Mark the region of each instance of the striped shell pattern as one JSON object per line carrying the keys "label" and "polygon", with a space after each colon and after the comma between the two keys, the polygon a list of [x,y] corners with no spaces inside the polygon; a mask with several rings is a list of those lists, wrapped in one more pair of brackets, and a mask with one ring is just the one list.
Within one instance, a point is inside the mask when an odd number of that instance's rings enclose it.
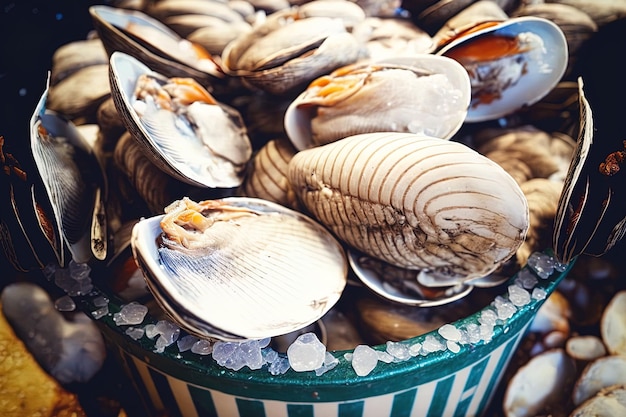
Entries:
{"label": "striped shell pattern", "polygon": [[527,201],[519,187],[509,174],[495,163],[462,143],[415,134],[380,132],[351,136],[330,144],[302,151],[292,158],[289,168],[289,178],[305,207],[344,242],[365,253],[397,266],[428,271],[444,280],[467,280],[487,275],[511,257],[524,240],[529,222]]}

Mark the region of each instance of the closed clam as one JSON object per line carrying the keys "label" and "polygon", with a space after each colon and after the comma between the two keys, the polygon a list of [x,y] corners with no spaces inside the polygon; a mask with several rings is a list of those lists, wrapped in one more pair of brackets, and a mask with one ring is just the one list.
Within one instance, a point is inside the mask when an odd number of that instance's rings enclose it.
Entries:
{"label": "closed clam", "polygon": [[355,64],[340,68],[328,75],[320,77],[312,82],[307,89],[291,103],[285,115],[285,130],[296,148],[300,150],[328,143],[355,134],[388,131],[419,133],[448,139],[456,133],[465,119],[470,101],[470,83],[466,70],[457,62],[448,58],[425,54],[419,54],[411,57],[390,58],[378,62]]}
{"label": "closed clam", "polygon": [[274,94],[285,94],[295,91],[312,80],[337,68],[358,61],[364,54],[364,48],[348,30],[341,19],[329,17],[304,17],[299,14],[297,8],[288,8],[271,14],[261,23],[254,26],[253,30],[240,36],[225,47],[221,56],[223,69],[226,73],[240,78],[255,88]]}
{"label": "closed clam", "polygon": [[461,143],[422,135],[392,132],[379,132],[352,136],[326,145],[298,152],[289,163],[289,178],[301,202],[318,220],[349,245],[371,256],[403,268],[425,270],[443,285],[483,277],[511,258],[522,243],[528,228],[529,216],[527,201],[513,178],[494,162]]}
{"label": "closed clam", "polygon": [[346,284],[347,262],[343,248],[327,230],[307,216],[266,200],[241,197],[231,197],[226,199],[195,202],[186,197],[171,203],[165,210],[166,214],[139,221],[133,229],[132,244],[133,253],[144,274],[151,291],[167,313],[182,327],[195,334],[227,340],[258,339],[286,334],[308,326],[322,317],[338,300]]}
{"label": "closed clam", "polygon": [[242,117],[234,108],[216,101],[209,93],[191,78],[169,78],[153,71],[136,59],[121,52],[115,52],[110,59],[110,78],[115,105],[132,135],[142,146],[146,155],[162,170],[180,181],[199,187],[218,188],[231,188],[239,186],[243,180],[245,166],[252,155],[252,149]]}

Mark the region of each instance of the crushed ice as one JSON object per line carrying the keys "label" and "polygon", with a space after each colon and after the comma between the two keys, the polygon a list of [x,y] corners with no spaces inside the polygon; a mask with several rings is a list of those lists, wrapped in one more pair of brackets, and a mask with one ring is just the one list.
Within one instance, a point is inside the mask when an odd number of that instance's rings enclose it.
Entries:
{"label": "crushed ice", "polygon": [[[155,352],[162,352],[171,345],[175,344],[179,352],[189,352],[202,356],[210,355],[221,366],[236,371],[246,367],[254,371],[265,367],[271,375],[281,375],[291,369],[296,372],[314,372],[318,377],[335,368],[341,361],[325,348],[314,332],[301,334],[287,349],[285,353],[280,353],[271,347],[269,338],[261,340],[247,340],[240,342],[210,341],[186,334],[179,338],[181,331],[176,325],[164,320],[140,326],[147,314],[148,308],[136,302],[130,302],[112,317],[118,326],[129,326],[124,333],[135,340],[145,337],[155,340]],[[359,345],[352,351],[344,353],[343,358],[350,363],[357,376],[367,376],[380,363],[402,362],[416,357],[444,351],[460,353],[464,346],[491,342],[496,326],[504,326],[517,311],[535,300],[544,300],[547,296],[546,290],[536,286],[540,280],[545,280],[556,271],[561,272],[568,266],[543,253],[534,253],[528,258],[527,267],[520,270],[512,284],[507,287],[507,294],[496,297],[489,306],[481,310],[476,322],[471,322],[458,326],[450,323],[442,325],[436,332],[426,334],[420,342],[412,340],[400,342],[388,341],[382,350],[365,345]],[[93,301],[95,309],[91,314],[96,318],[108,315],[108,300],[102,296]],[[50,275],[73,291],[77,288],[64,282],[65,273],[57,275],[56,271],[50,271]],[[88,276],[88,271],[75,267],[81,277]]]}

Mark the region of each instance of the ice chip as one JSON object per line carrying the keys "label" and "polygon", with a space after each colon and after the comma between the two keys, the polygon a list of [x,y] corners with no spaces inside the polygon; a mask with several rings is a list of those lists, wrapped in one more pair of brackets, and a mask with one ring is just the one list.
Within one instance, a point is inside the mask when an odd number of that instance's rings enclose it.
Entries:
{"label": "ice chip", "polygon": [[326,352],[324,362],[321,367],[316,369],[315,372],[316,376],[320,376],[337,366],[339,364],[339,360],[333,356],[330,352]]}
{"label": "ice chip", "polygon": [[67,312],[71,311],[75,311],[76,305],[74,301],[70,296],[66,295],[56,299],[54,304],[56,309],[59,311]]}
{"label": "ice chip", "polygon": [[290,364],[288,358],[282,356],[278,356],[277,359],[272,362],[268,368],[269,372],[273,375],[280,375],[285,373],[290,369]]}
{"label": "ice chip", "polygon": [[399,361],[403,361],[409,359],[411,356],[408,348],[406,344],[398,342],[387,341],[386,346],[386,352],[392,356]]}
{"label": "ice chip", "polygon": [[210,342],[210,341],[203,339],[199,339],[194,342],[190,348],[191,352],[202,356],[208,355],[212,353],[213,351],[213,346]]}
{"label": "ice chip", "polygon": [[454,341],[448,340],[447,339],[446,344],[447,349],[454,353],[456,353],[460,352],[460,345]]}
{"label": "ice chip", "polygon": [[490,309],[485,309],[481,311],[481,314],[478,320],[481,324],[491,325],[492,326],[496,324],[497,320],[497,316],[496,312]]}
{"label": "ice chip", "polygon": [[156,325],[154,324],[147,324],[144,328],[146,337],[147,337],[150,339],[154,339],[159,334],[157,330],[156,329]]}
{"label": "ice chip", "polygon": [[518,272],[516,277],[515,282],[522,287],[529,290],[533,288],[537,285],[538,281],[535,275],[528,269],[524,268]]}
{"label": "ice chip", "polygon": [[97,320],[109,314],[109,310],[108,305],[101,307],[91,312],[92,317]]}
{"label": "ice chip", "polygon": [[492,304],[495,308],[498,319],[502,320],[506,320],[512,317],[517,310],[515,305],[501,296],[496,296]]}
{"label": "ice chip", "polygon": [[298,372],[308,371],[312,371],[322,366],[325,357],[326,349],[325,345],[321,343],[315,333],[310,332],[301,335],[287,348],[287,355],[291,368]]}
{"label": "ice chip", "polygon": [[554,271],[554,260],[549,256],[545,254],[537,252],[533,252],[529,257],[527,261],[527,265],[534,271],[536,272],[539,277],[543,279],[547,279]]}
{"label": "ice chip", "polygon": [[420,355],[421,350],[422,346],[421,343],[417,342],[409,346],[408,350],[410,355],[413,357]]}
{"label": "ice chip", "polygon": [[366,345],[358,345],[353,352],[352,359],[351,363],[353,368],[358,376],[365,376],[369,374],[376,366],[378,361],[378,353],[372,348]]}
{"label": "ice chip", "polygon": [[125,334],[131,338],[135,340],[138,340],[142,338],[145,333],[144,329],[135,327],[130,327],[125,330]]}
{"label": "ice chip", "polygon": [[192,335],[185,335],[177,341],[177,345],[179,352],[184,352],[190,350],[194,343],[199,340],[198,338]]}
{"label": "ice chip", "polygon": [[523,288],[515,284],[508,287],[508,294],[510,302],[515,306],[520,307],[529,304],[531,300],[530,293]]}
{"label": "ice chip", "polygon": [[120,311],[114,314],[113,319],[115,323],[119,326],[126,325],[137,325],[142,323],[148,311],[148,307],[137,302],[133,301],[123,306]]}
{"label": "ice chip", "polygon": [[531,297],[536,300],[543,300],[547,297],[547,293],[544,289],[540,288],[534,288],[532,292]]}
{"label": "ice chip", "polygon": [[438,330],[438,332],[444,339],[452,341],[459,341],[461,338],[461,332],[454,326],[450,324],[443,324]]}
{"label": "ice chip", "polygon": [[444,344],[434,336],[430,334],[426,336],[424,341],[422,345],[422,351],[429,353],[444,350],[445,348]]}
{"label": "ice chip", "polygon": [[376,352],[378,356],[378,360],[384,363],[390,363],[394,361],[394,357],[389,353],[385,351],[376,351]]}

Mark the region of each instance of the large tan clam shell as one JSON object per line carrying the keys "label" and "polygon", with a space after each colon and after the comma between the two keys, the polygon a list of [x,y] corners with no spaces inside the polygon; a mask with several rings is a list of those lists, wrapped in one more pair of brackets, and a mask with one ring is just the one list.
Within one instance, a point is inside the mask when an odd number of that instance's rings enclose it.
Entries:
{"label": "large tan clam shell", "polygon": [[401,267],[427,270],[440,277],[442,281],[477,278],[488,274],[513,255],[524,239],[528,226],[529,218],[527,201],[513,178],[494,162],[461,143],[422,135],[390,132],[380,132],[353,136],[322,146],[301,151],[290,160],[289,178],[304,206],[322,223],[348,244],[369,255]]}

